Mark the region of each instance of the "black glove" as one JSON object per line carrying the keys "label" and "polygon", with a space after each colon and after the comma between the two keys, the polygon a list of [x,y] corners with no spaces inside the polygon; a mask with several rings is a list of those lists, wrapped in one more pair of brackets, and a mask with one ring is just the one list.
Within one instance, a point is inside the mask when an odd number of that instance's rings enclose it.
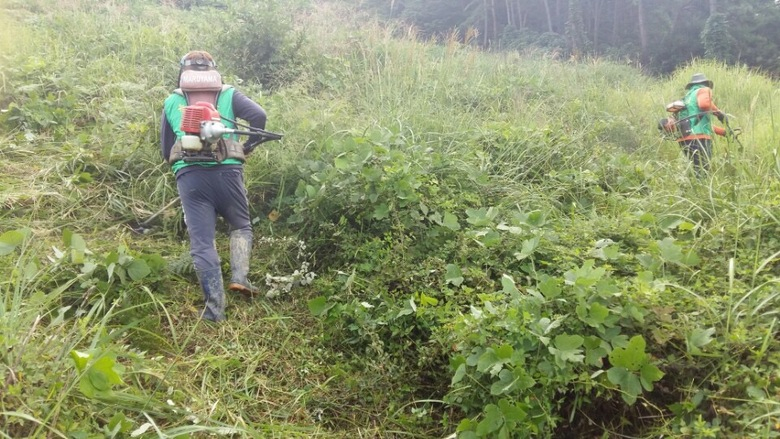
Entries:
{"label": "black glove", "polygon": [[247,141],[243,143],[243,151],[245,155],[251,153],[260,142],[257,138],[253,139],[250,137]]}
{"label": "black glove", "polygon": [[713,113],[718,119],[722,124],[726,119],[726,115],[721,111],[717,111]]}

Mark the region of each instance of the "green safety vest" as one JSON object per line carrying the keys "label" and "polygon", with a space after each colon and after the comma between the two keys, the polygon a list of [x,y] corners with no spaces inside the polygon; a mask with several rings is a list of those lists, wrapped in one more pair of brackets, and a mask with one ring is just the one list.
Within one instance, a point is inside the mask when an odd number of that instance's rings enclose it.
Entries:
{"label": "green safety vest", "polygon": [[[183,107],[189,105],[184,95],[179,93],[178,90],[167,97],[164,103],[164,109],[166,117],[176,136],[178,142],[185,134],[181,129],[181,123],[183,115]],[[223,118],[222,123],[228,128],[234,129],[235,125],[231,121],[235,119],[232,106],[232,100],[235,89],[231,86],[227,86],[219,93],[216,108],[219,113]],[[240,160],[230,158],[218,163],[216,161],[210,162],[186,163],[182,160],[179,160],[172,164],[172,171],[175,173],[181,169],[188,166],[214,166],[220,164],[242,164]],[[238,135],[232,134],[226,134],[224,138],[238,140]]]}
{"label": "green safety vest", "polygon": [[685,107],[679,114],[679,120],[687,118],[690,122],[692,134],[695,135],[713,135],[713,131],[712,127],[710,114],[707,112],[702,112],[697,103],[697,93],[700,88],[706,87],[702,84],[693,85],[688,91],[683,99]]}

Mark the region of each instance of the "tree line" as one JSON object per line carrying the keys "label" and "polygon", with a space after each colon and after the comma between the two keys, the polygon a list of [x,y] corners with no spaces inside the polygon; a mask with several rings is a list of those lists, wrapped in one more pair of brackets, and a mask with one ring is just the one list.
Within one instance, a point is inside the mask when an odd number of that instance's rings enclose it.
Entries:
{"label": "tree line", "polygon": [[737,2],[725,0],[362,0],[362,5],[387,20],[398,20],[414,25],[423,38],[443,37],[457,32],[462,36],[470,35],[473,43],[490,50],[545,50],[569,57],[599,56],[629,61],[652,73],[667,73],[695,58],[713,58],[731,65],[742,64],[759,69],[772,76],[780,76],[780,0],[741,0]]}

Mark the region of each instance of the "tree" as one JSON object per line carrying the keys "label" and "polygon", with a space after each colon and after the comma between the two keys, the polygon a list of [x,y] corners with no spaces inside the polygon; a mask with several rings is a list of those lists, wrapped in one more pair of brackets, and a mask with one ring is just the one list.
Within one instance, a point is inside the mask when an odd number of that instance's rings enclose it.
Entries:
{"label": "tree", "polygon": [[728,2],[720,0],[387,0],[360,0],[363,6],[375,10],[388,19],[399,18],[418,27],[422,38],[450,34],[454,29],[463,32],[472,27],[478,29],[482,47],[515,49],[534,45],[546,50],[558,50],[564,46],[577,56],[587,53],[633,59],[639,54],[644,68],[652,72],[667,73],[695,58],[705,56],[727,62],[737,62],[761,68],[780,77],[780,0],[744,0]]}
{"label": "tree", "polygon": [[589,49],[589,43],[585,32],[583,18],[582,5],[581,0],[569,0],[568,5],[568,18],[565,26],[565,30],[568,46],[571,53],[575,58],[582,56],[588,53]]}
{"label": "tree", "polygon": [[725,14],[716,13],[711,15],[707,21],[701,34],[701,39],[704,47],[705,55],[708,58],[719,60],[729,63],[735,61],[735,39],[730,35]]}

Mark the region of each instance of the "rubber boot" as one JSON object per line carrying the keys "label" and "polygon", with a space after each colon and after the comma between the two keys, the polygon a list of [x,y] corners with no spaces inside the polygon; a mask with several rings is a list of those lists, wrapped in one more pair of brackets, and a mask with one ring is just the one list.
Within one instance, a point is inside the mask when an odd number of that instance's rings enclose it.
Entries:
{"label": "rubber boot", "polygon": [[250,283],[247,277],[248,276],[252,246],[252,234],[251,230],[235,230],[230,233],[230,256],[231,278],[228,288],[232,291],[238,292],[250,298],[259,293],[259,289]]}
{"label": "rubber boot", "polygon": [[204,295],[205,305],[202,316],[204,318],[215,322],[225,320],[225,301],[224,286],[222,276],[221,269],[218,267],[207,270],[200,270],[196,271]]}

